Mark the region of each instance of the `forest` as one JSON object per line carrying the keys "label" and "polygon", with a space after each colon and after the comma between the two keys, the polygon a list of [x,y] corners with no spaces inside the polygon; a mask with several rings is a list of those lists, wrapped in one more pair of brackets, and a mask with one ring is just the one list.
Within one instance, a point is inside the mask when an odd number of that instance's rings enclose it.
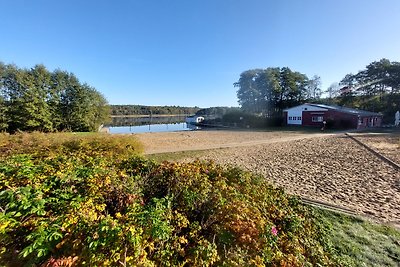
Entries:
{"label": "forest", "polygon": [[103,95],[91,86],[85,83],[81,83],[77,77],[72,73],[62,70],[48,71],[44,65],[36,65],[30,69],[20,68],[14,65],[0,62],[0,131],[12,132],[21,131],[40,131],[44,132],[65,131],[75,131],[80,132],[97,130],[100,125],[108,120],[110,112],[107,101]]}
{"label": "forest", "polygon": [[396,111],[400,109],[400,63],[386,59],[372,62],[362,70],[355,74],[347,74],[339,83],[335,83],[329,86],[325,92],[321,88],[320,76],[316,76],[309,78],[304,74],[294,71],[287,67],[280,68],[254,69],[242,72],[238,81],[233,85],[238,88],[237,93],[239,103],[243,111],[267,117],[277,117],[281,116],[283,109],[287,108],[308,102],[312,103],[315,102],[343,106],[383,113],[385,122],[389,122]]}
{"label": "forest", "polygon": [[134,105],[111,105],[111,116],[119,116],[140,115],[144,115],[148,116],[153,115],[191,115],[197,112],[200,109],[197,107],[191,107],[169,106],[156,106]]}

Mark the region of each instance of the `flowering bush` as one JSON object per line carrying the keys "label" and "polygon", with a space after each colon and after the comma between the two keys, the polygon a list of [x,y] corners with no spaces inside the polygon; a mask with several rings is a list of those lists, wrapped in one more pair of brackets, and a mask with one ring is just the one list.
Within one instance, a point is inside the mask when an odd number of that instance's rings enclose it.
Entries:
{"label": "flowering bush", "polygon": [[322,234],[314,223],[312,213],[295,197],[287,195],[280,189],[272,187],[263,178],[235,168],[225,168],[211,162],[171,163],[166,162],[159,164],[137,156],[125,155],[118,157],[112,153],[84,153],[85,145],[76,140],[75,150],[44,153],[14,154],[0,158],[0,264],[11,265],[74,266],[78,265],[127,266],[263,266],[291,266],[336,265],[322,242]]}

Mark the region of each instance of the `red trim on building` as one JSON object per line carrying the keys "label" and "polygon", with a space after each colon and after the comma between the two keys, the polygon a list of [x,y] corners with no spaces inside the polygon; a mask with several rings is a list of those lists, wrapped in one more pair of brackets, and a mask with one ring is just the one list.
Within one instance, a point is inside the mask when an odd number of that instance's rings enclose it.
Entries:
{"label": "red trim on building", "polygon": [[[325,121],[330,127],[337,128],[344,128],[361,129],[371,127],[380,127],[382,122],[382,115],[377,114],[375,115],[365,115],[353,114],[345,112],[335,109],[329,109],[326,111],[312,111],[302,110],[302,126],[323,127]],[[287,125],[288,117],[288,112],[284,111],[285,124]]]}

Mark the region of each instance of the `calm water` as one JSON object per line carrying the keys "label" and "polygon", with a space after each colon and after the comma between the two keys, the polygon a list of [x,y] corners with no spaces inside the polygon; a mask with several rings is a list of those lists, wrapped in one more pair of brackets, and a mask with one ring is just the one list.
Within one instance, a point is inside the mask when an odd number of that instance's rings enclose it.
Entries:
{"label": "calm water", "polygon": [[161,117],[153,116],[151,117],[114,117],[112,118],[112,122],[110,126],[114,127],[121,126],[137,126],[159,124],[171,124],[184,123],[185,121],[186,116],[169,116]]}
{"label": "calm water", "polygon": [[180,122],[182,123],[174,123],[152,124],[145,125],[127,126],[109,126],[109,132],[112,134],[120,134],[135,133],[158,132],[167,132],[182,131],[186,131],[200,129],[200,128],[193,125],[188,124],[184,122]]}
{"label": "calm water", "polygon": [[152,117],[139,117],[141,118],[133,117],[123,117],[113,118],[111,125],[108,125],[109,131],[112,134],[140,133],[153,132],[162,132],[185,131],[199,129],[199,127],[185,123],[185,116],[161,117]]}

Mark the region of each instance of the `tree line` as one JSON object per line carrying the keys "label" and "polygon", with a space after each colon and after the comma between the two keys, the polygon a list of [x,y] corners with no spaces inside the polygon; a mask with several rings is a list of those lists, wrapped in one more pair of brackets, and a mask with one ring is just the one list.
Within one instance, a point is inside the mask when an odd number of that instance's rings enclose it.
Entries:
{"label": "tree line", "polygon": [[242,72],[238,81],[233,85],[238,88],[237,93],[238,101],[243,111],[268,117],[281,116],[283,109],[287,108],[308,102],[314,102],[344,106],[384,113],[384,120],[390,121],[396,111],[400,109],[400,62],[391,62],[389,59],[380,59],[382,60],[372,62],[362,70],[355,74],[347,74],[339,83],[335,83],[328,87],[326,91],[321,90],[320,76],[315,75],[310,79],[306,75],[286,67],[282,68],[253,69]]}
{"label": "tree line", "polygon": [[221,106],[217,107],[212,107],[201,109],[196,112],[196,115],[201,116],[212,117],[217,118],[221,118],[226,114],[239,111],[241,110],[237,107],[226,107]]}
{"label": "tree line", "polygon": [[238,81],[233,85],[238,88],[237,93],[239,103],[243,111],[259,114],[269,117],[280,115],[283,109],[289,107],[297,105],[311,99],[319,99],[321,96],[320,81],[320,77],[316,76],[310,79],[304,74],[294,71],[287,67],[279,68],[271,68],[264,69],[253,69],[242,72]]}
{"label": "tree line", "polygon": [[133,105],[111,105],[111,116],[118,116],[141,115],[181,115],[194,114],[200,109],[197,107],[191,107],[169,106],[155,106]]}
{"label": "tree line", "polygon": [[395,112],[400,109],[400,63],[388,60],[389,59],[381,59],[381,60],[370,63],[362,70],[355,74],[347,74],[336,87],[329,89],[334,91],[335,98],[329,98],[327,102],[332,102],[339,105],[346,106],[377,112],[383,113],[386,122],[390,122],[394,116]]}
{"label": "tree line", "polygon": [[81,83],[76,76],[72,73],[58,69],[52,72],[48,71],[44,65],[36,65],[30,69],[20,68],[12,64],[6,65],[0,61],[0,131],[14,132],[17,131],[41,131],[45,132],[62,131],[94,131],[98,129],[99,125],[107,121],[110,113],[109,107],[107,101],[104,96],[91,86],[85,83]]}

